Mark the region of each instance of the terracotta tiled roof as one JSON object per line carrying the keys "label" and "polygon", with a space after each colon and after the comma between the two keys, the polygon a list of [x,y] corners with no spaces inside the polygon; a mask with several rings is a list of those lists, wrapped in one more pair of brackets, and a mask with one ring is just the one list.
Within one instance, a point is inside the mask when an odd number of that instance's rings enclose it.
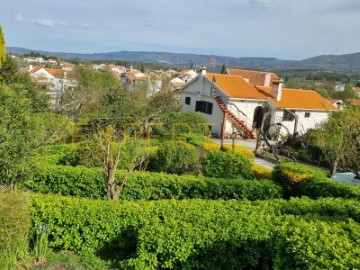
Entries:
{"label": "terracotta tiled roof", "polygon": [[316,92],[311,90],[304,90],[285,88],[282,89],[282,94],[280,102],[275,99],[270,95],[271,91],[271,87],[267,87],[257,86],[258,89],[267,96],[268,100],[269,100],[275,104],[280,108],[296,109],[315,110],[333,110],[337,109],[331,104],[331,102],[324,98]]}
{"label": "terracotta tiled roof", "polygon": [[35,67],[28,72],[31,74],[33,74],[42,68],[42,66],[37,66]]}
{"label": "terracotta tiled roof", "polygon": [[[241,76],[242,77],[245,79],[248,79],[250,84],[255,85],[260,85],[264,86],[264,84],[266,72],[258,71],[247,70],[235,69],[227,68],[227,71],[229,75]],[[275,73],[271,73],[270,86],[273,84],[271,83],[274,79],[278,79],[278,77]]]}
{"label": "terracotta tiled roof", "polygon": [[259,91],[253,86],[246,82],[242,77],[223,74],[217,74],[207,73],[206,76],[211,82],[215,78],[214,84],[219,88],[231,98],[239,98],[250,99],[265,100],[266,98],[264,94]]}
{"label": "terracotta tiled roof", "polygon": [[52,75],[57,78],[63,78],[64,75],[63,70],[59,69],[47,68],[45,68],[46,71]]}
{"label": "terracotta tiled roof", "polygon": [[181,76],[188,72],[189,70],[190,72],[190,69],[186,69],[186,70],[179,71],[178,74]]}

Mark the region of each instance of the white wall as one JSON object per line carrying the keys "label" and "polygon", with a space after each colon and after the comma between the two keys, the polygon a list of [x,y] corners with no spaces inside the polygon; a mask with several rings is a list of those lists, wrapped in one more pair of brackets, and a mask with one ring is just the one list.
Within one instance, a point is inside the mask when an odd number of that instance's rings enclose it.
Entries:
{"label": "white wall", "polygon": [[[306,133],[308,129],[310,129],[314,128],[319,124],[327,120],[328,116],[329,113],[325,111],[318,111],[302,110],[298,110],[294,112],[296,113],[294,114],[298,115],[298,124],[297,131],[302,134]],[[281,124],[287,128],[281,130],[283,136],[284,135],[289,134],[287,133],[293,134],[295,122],[295,120],[290,121],[286,121],[283,120]],[[272,123],[275,123],[277,119],[278,119],[282,120],[283,116],[283,110],[278,110],[280,111],[276,111],[275,116],[272,120]],[[307,113],[311,113],[309,117],[305,117],[306,112]]]}
{"label": "white wall", "polygon": [[[218,106],[217,102],[215,100],[210,94],[210,90],[211,84],[205,79],[199,77],[198,79],[186,87],[185,91],[182,91],[181,98],[183,105],[183,111],[191,111],[195,112],[196,101],[204,101],[212,103],[213,105],[212,115],[200,112],[197,112],[205,117],[212,127],[211,129],[211,133],[215,133],[219,135],[221,134],[223,115],[223,113]],[[185,104],[185,100],[186,96],[191,98],[191,104],[189,105]]]}
{"label": "white wall", "polygon": [[[243,115],[238,113],[237,109],[233,106],[228,105],[228,109],[231,109],[232,112],[242,120],[244,120],[248,127],[248,128],[252,129],[252,127],[254,116],[255,108],[262,105],[263,102],[259,100],[248,100],[230,99],[229,101],[230,103],[234,103],[238,108],[238,109],[242,111],[246,116]],[[231,123],[230,125],[226,125],[226,132],[227,132],[231,130]]]}

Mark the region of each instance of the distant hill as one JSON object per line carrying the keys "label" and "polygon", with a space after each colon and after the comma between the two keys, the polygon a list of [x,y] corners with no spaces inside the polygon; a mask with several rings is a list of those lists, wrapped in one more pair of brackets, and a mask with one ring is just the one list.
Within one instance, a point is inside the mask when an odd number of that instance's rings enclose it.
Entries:
{"label": "distant hill", "polygon": [[13,47],[7,47],[7,51],[11,53],[24,54],[32,52],[37,52],[47,56],[56,56],[61,58],[68,59],[96,60],[117,60],[166,64],[176,66],[187,67],[191,61],[198,65],[204,65],[209,66],[210,58],[215,58],[218,65],[224,64],[229,67],[246,68],[264,70],[268,69],[272,70],[289,69],[306,69],[325,70],[348,71],[360,71],[360,53],[347,54],[343,55],[323,55],[301,60],[283,60],[275,58],[253,57],[231,57],[212,55],[206,55],[179,53],[157,52],[123,51],[87,54],[75,53],[52,52]]}

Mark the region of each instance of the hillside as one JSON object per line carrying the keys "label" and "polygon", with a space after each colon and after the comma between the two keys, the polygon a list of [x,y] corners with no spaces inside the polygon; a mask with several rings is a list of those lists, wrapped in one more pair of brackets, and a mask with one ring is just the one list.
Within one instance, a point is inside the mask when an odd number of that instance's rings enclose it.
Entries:
{"label": "hillside", "polygon": [[49,56],[55,56],[67,59],[75,58],[92,61],[97,60],[118,60],[155,63],[160,63],[183,67],[188,66],[191,61],[198,65],[209,65],[210,59],[214,57],[218,65],[226,64],[229,67],[241,67],[264,70],[269,69],[273,70],[286,69],[306,69],[327,70],[350,71],[360,71],[360,53],[347,54],[343,55],[323,55],[301,60],[283,60],[275,58],[255,57],[234,57],[211,55],[206,55],[179,53],[157,52],[122,51],[102,53],[85,54],[77,53],[50,52],[46,51],[34,50],[16,47],[8,47],[7,51],[11,53],[25,54],[34,51]]}

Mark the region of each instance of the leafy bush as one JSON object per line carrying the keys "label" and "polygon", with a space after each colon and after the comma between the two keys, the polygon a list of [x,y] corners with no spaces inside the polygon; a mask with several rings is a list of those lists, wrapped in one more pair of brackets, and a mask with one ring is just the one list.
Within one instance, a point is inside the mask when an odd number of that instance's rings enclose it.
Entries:
{"label": "leafy bush", "polygon": [[322,178],[326,178],[325,174],[322,170],[311,167],[298,163],[282,163],[275,166],[273,170],[273,181],[280,183],[284,187],[285,195],[286,197],[295,196],[299,195],[298,188],[299,183],[307,179],[311,176],[316,176]]}
{"label": "leafy bush", "polygon": [[316,199],[320,197],[331,197],[352,198],[360,200],[360,186],[354,186],[349,184],[338,182],[332,179],[316,176],[310,176],[304,181],[299,184],[298,189],[298,194],[312,198]]}
{"label": "leafy bush", "polygon": [[222,148],[223,151],[226,152],[230,152],[239,153],[243,155],[248,158],[248,159],[252,161],[255,159],[255,155],[253,152],[253,151],[246,147],[239,145],[234,145],[234,150],[232,144],[224,144],[224,145]]}
{"label": "leafy bush", "polygon": [[215,151],[217,152],[211,152],[204,156],[202,163],[204,175],[208,177],[225,178],[235,178],[242,177],[246,179],[252,179],[254,176],[251,162],[246,157],[241,154],[237,153],[225,152]]}
{"label": "leafy bush", "polygon": [[15,269],[17,262],[25,259],[28,255],[28,235],[30,228],[30,222],[31,220],[28,194],[21,192],[4,192],[0,191],[0,269]]}
{"label": "leafy bush", "polygon": [[206,143],[202,145],[202,148],[206,151],[204,152],[208,152],[219,151],[220,150],[220,146],[214,143],[213,143],[209,142],[211,143]]}
{"label": "leafy bush", "polygon": [[256,179],[272,179],[272,169],[266,167],[259,164],[253,163],[253,169]]}
{"label": "leafy bush", "polygon": [[37,150],[37,154],[31,159],[37,164],[49,164],[54,165],[61,164],[61,162],[64,158],[64,157],[69,155],[73,150],[76,146],[76,144],[60,144],[58,145],[49,145],[42,147]]}
{"label": "leafy bush", "polygon": [[[251,181],[239,179],[234,180],[224,179],[198,178],[191,176],[180,176],[171,174],[143,172],[134,171],[125,185],[121,197],[124,200],[137,200],[144,199],[148,200],[169,199],[204,198],[205,199],[246,199],[251,200],[275,198],[282,198],[282,190],[280,186],[271,181]],[[24,184],[25,188],[44,193],[59,193],[65,195],[94,198],[106,198],[106,192],[101,169],[89,169],[82,167],[58,166],[45,166],[35,171],[33,177]],[[118,171],[118,180],[126,171]]]}
{"label": "leafy bush", "polygon": [[202,135],[206,134],[205,129],[208,125],[205,117],[198,113],[194,112],[174,112],[164,115],[162,118],[162,126],[154,126],[153,128],[154,132],[160,135],[168,137],[170,136],[174,138],[180,134],[184,135],[185,134],[200,134]]}
{"label": "leafy bush", "polygon": [[[90,168],[95,167],[102,167],[103,155],[102,151],[98,149],[98,145],[96,143],[89,141],[83,141],[83,142],[75,144],[71,151],[64,155],[58,163],[60,165],[83,166]],[[118,166],[119,169],[127,169],[128,165],[131,161],[133,156],[136,142],[131,141],[126,145],[125,145],[121,152],[121,159]],[[114,142],[110,144],[114,153],[120,144]]]}
{"label": "leafy bush", "polygon": [[32,177],[23,183],[23,187],[30,190],[45,193],[60,193],[64,195],[98,198],[104,198],[106,194],[105,190],[105,186],[101,169],[90,169],[83,167],[60,166],[52,165],[44,165],[33,171]]}
{"label": "leafy bush", "polygon": [[194,172],[198,164],[198,160],[199,158],[197,149],[193,145],[180,141],[165,141],[159,146],[158,151],[156,155],[152,160],[149,165],[150,169],[156,171],[160,171],[169,173],[182,174],[190,172]]}
{"label": "leafy bush", "polygon": [[120,202],[100,201],[44,195],[35,195],[33,199],[34,224],[49,224],[51,234],[50,245],[57,249],[67,249],[82,253],[92,253],[105,260],[112,260],[112,268],[139,269],[312,269],[356,269],[360,267],[359,257],[360,253],[359,245],[360,225],[352,220],[351,213],[360,213],[360,202],[337,199],[321,199],[314,201],[308,199],[272,200],[252,202],[244,201],[175,200],[150,202]]}

